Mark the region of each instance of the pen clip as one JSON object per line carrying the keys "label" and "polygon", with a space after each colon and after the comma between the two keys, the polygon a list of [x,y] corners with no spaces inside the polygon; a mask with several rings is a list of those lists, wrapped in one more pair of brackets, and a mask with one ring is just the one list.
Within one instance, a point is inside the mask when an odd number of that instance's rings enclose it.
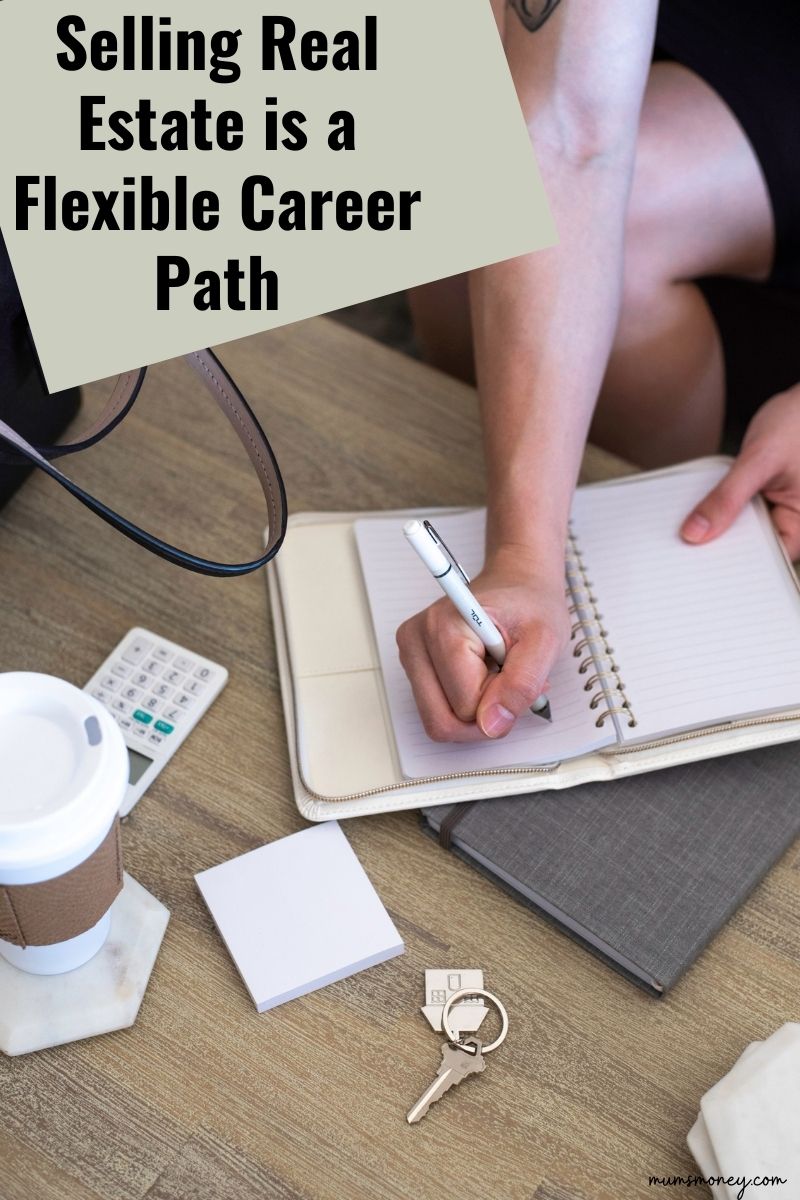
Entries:
{"label": "pen clip", "polygon": [[469,585],[470,579],[458,560],[452,553],[431,522],[427,518],[423,522],[424,527],[435,543],[441,547],[449,561],[461,576],[465,584]]}

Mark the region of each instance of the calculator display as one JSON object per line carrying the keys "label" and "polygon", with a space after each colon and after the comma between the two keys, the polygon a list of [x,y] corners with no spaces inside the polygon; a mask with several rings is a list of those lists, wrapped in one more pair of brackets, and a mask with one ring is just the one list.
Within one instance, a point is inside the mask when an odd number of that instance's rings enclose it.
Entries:
{"label": "calculator display", "polygon": [[152,759],[135,751],[128,747],[128,753],[130,766],[129,777],[129,784],[134,785],[141,779],[145,772],[152,763]]}

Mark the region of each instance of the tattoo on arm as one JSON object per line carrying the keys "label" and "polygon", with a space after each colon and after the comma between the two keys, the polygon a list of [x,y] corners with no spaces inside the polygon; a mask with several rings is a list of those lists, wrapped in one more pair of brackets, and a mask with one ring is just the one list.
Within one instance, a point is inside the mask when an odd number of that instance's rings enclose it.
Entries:
{"label": "tattoo on arm", "polygon": [[507,0],[508,6],[516,12],[521,22],[529,32],[534,32],[541,28],[553,13],[560,0]]}

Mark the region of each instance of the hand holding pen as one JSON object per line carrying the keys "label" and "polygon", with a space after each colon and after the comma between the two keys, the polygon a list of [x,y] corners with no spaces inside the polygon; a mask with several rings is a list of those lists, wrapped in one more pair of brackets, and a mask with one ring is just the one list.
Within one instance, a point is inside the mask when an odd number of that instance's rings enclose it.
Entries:
{"label": "hand holding pen", "polygon": [[[547,674],[567,633],[563,580],[514,554],[495,552],[476,582],[477,595],[459,566],[429,522],[411,522],[407,530],[408,539],[447,596],[401,625],[397,637],[401,660],[408,675],[426,731],[434,740],[465,742],[505,736],[519,716],[535,703],[538,718],[549,719],[547,698],[539,695],[545,689]],[[483,606],[488,604],[502,619],[505,639]],[[505,663],[499,674],[491,660]]]}

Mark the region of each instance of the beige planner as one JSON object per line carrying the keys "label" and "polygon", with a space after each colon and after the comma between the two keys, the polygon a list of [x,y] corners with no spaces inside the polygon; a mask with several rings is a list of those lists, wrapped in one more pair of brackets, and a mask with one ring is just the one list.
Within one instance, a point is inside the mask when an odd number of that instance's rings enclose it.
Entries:
{"label": "beige planner", "polygon": [[471,575],[481,567],[485,514],[479,510],[306,514],[291,516],[286,543],[268,573],[295,798],[301,814],[316,821],[565,787],[658,769],[800,738],[800,589],[761,499],[752,502],[726,535],[705,547],[689,547],[677,536],[681,520],[727,470],[728,459],[713,458],[577,489],[566,554],[565,601],[571,612],[572,639],[551,673],[552,724],[526,714],[507,738],[474,746],[443,745],[427,739],[397,655],[393,634],[398,624],[441,594],[401,534],[409,516],[430,516]]}

